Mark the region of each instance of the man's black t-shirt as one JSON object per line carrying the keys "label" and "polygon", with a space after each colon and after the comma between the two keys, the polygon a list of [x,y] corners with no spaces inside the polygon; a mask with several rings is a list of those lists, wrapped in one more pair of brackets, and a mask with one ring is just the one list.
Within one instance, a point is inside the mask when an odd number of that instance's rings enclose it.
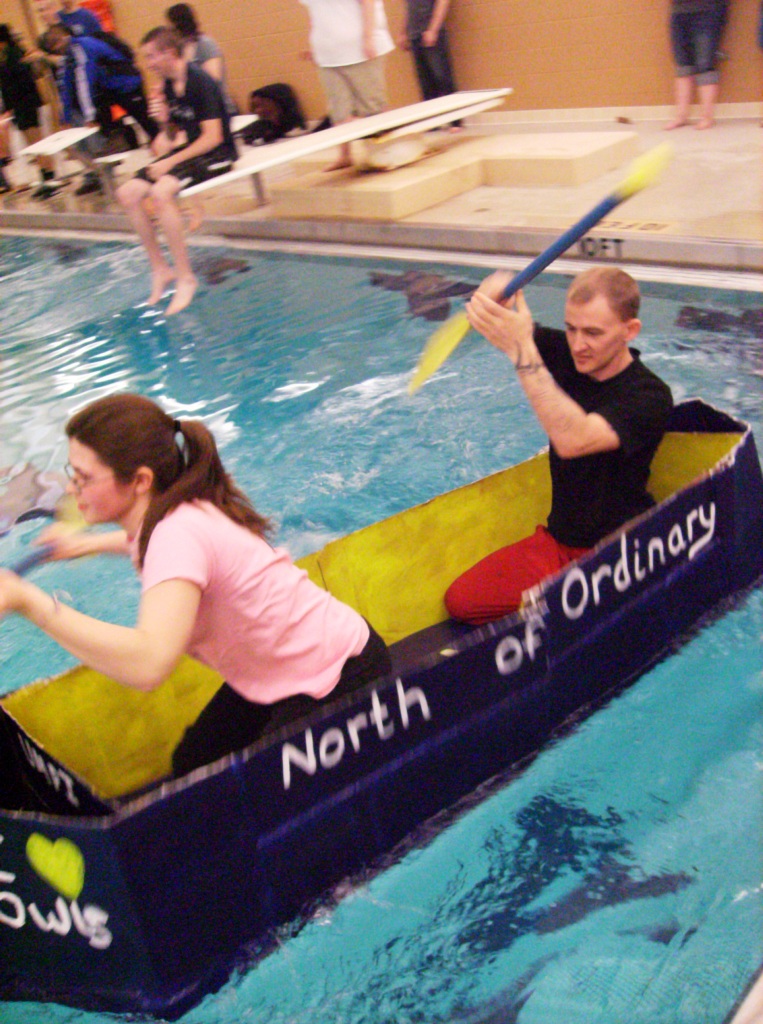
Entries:
{"label": "man's black t-shirt", "polygon": [[172,80],[165,80],[165,95],[169,109],[169,122],[178,130],[185,132],[188,144],[197,140],[201,133],[201,122],[211,120],[221,120],[223,135],[223,142],[207,155],[220,159],[236,160],[237,155],[230,129],[230,121],[218,83],[202,69],[188,65],[185,92],[179,96],[175,95]]}
{"label": "man's black t-shirt", "polygon": [[544,362],[560,388],[588,413],[596,412],[606,420],[619,437],[619,449],[573,458],[562,459],[551,446],[552,507],[548,522],[549,533],[559,542],[574,547],[592,547],[601,539],[653,505],[654,501],[646,489],[651,462],[665,429],[672,406],[672,396],[668,386],[640,362],[638,350],[630,349],[634,359],[619,375],[601,382],[576,371],[564,332],[536,326],[535,341]]}

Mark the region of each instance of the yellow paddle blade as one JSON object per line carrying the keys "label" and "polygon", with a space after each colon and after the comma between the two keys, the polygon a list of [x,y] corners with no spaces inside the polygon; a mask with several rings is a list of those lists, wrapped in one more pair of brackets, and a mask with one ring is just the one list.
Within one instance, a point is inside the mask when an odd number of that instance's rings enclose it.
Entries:
{"label": "yellow paddle blade", "polygon": [[413,395],[421,386],[442,364],[454,350],[468,332],[470,326],[465,312],[461,311],[444,323],[429,339],[423,351],[413,376],[408,386],[408,394]]}
{"label": "yellow paddle blade", "polygon": [[615,194],[622,200],[626,199],[653,183],[662,173],[665,167],[672,158],[674,151],[673,147],[668,141],[658,145],[640,156],[633,161],[624,180],[615,190]]}
{"label": "yellow paddle blade", "polygon": [[56,521],[64,525],[71,530],[79,530],[84,529],[87,525],[77,506],[76,498],[70,494],[65,494],[56,505],[55,514]]}

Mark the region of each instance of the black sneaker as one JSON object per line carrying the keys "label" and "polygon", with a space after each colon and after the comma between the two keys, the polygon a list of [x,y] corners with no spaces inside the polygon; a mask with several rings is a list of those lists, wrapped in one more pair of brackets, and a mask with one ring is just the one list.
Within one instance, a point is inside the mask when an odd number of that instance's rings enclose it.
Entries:
{"label": "black sneaker", "polygon": [[57,194],[61,190],[62,184],[54,180],[46,180],[31,194],[31,198],[42,200],[47,199]]}
{"label": "black sneaker", "polygon": [[102,186],[97,177],[88,175],[83,180],[79,187],[75,191],[75,195],[80,196],[102,192]]}

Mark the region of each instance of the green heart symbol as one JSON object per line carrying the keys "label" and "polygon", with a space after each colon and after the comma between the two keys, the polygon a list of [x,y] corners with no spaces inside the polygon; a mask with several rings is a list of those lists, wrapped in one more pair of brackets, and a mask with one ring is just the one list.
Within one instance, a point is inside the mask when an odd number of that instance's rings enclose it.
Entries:
{"label": "green heart symbol", "polygon": [[71,841],[63,838],[53,841],[38,833],[32,833],[27,840],[26,855],[31,866],[37,874],[68,900],[76,900],[84,886],[85,865],[83,856],[79,848]]}

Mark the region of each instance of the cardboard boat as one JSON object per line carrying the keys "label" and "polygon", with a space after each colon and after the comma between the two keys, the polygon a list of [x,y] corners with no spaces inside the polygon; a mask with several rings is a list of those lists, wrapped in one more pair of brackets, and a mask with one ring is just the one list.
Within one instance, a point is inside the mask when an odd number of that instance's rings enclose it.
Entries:
{"label": "cardboard boat", "polygon": [[0,997],[9,1000],[52,1000],[84,1008],[178,1016],[228,977],[233,967],[265,952],[277,929],[291,926],[345,877],[380,866],[396,847],[486,782],[537,752],[556,733],[667,654],[708,616],[723,610],[731,596],[753,585],[763,571],[763,480],[752,434],[743,424],[696,400],[677,406],[655,461],[649,486],[660,504],[528,594],[522,612],[479,629],[448,623],[441,597],[449,581],[483,554],[532,531],[549,511],[550,486],[546,453],[333,542],[303,562],[312,577],[369,617],[392,645],[395,673],[263,742],[176,781],[167,779],[171,749],[221,681],[190,660],[160,690],[148,695],[132,692],[83,668],[20,689],[0,701],[0,958]]}

